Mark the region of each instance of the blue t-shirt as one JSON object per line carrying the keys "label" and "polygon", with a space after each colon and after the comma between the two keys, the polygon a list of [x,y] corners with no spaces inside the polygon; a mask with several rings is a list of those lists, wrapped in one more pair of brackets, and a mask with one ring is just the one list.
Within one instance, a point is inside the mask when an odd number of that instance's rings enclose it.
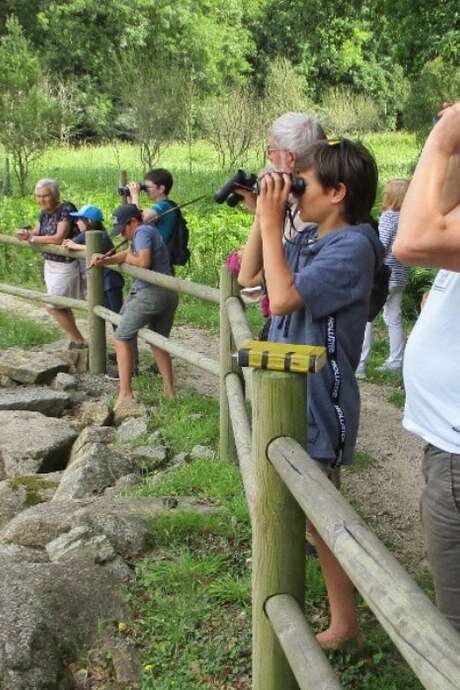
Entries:
{"label": "blue t-shirt", "polygon": [[161,199],[152,206],[152,210],[159,215],[167,211],[171,211],[164,216],[154,221],[153,221],[160,233],[166,245],[174,232],[174,231],[177,220],[177,212],[169,210],[176,205],[168,199]]}
{"label": "blue t-shirt", "polygon": [[268,337],[270,341],[325,346],[328,354],[328,361],[319,373],[308,375],[308,393],[309,397],[307,450],[314,459],[328,461],[338,460],[344,464],[351,464],[357,436],[360,404],[358,387],[354,373],[359,361],[369,306],[369,300],[377,257],[381,259],[383,250],[376,233],[370,225],[364,224],[331,232],[318,239],[315,226],[309,226],[284,244],[285,256],[290,269],[294,274],[294,284],[304,301],[304,308],[284,316],[273,316]]}
{"label": "blue t-shirt", "polygon": [[[104,284],[104,292],[115,288],[123,288],[124,280],[121,274],[108,268],[103,268]],[[102,246],[101,250],[103,255],[115,247],[110,237],[106,231],[103,231],[102,238]],[[80,232],[73,240],[76,244],[85,245],[86,243],[85,232]]]}
{"label": "blue t-shirt", "polygon": [[[138,226],[131,241],[131,251],[136,257],[141,249],[149,249],[150,253],[150,265],[148,269],[171,276],[169,257],[169,253],[157,227],[147,224]],[[137,290],[153,286],[151,284],[136,278],[133,284],[133,288]]]}

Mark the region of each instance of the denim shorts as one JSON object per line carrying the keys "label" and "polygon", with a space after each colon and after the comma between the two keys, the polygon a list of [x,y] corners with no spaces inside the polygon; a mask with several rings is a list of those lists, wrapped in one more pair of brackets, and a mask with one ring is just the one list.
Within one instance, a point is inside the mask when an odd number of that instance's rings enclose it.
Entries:
{"label": "denim shorts", "polygon": [[178,296],[175,292],[156,286],[139,289],[131,290],[122,309],[122,317],[115,333],[115,339],[125,341],[132,340],[141,328],[147,327],[165,337],[169,336],[178,302]]}

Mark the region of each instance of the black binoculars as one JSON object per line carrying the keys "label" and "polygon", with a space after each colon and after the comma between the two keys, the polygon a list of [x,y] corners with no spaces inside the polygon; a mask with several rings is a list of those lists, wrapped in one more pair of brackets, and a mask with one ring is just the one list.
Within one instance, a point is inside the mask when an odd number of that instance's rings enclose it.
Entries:
{"label": "black binoculars", "polygon": [[[118,194],[122,196],[125,195],[129,195],[130,191],[128,187],[126,186],[120,186],[118,189]],[[139,182],[140,191],[144,191],[143,192],[147,191],[147,188],[145,184],[141,182]]]}
{"label": "black binoculars", "polygon": [[[231,179],[229,179],[214,195],[214,200],[220,204],[226,202],[231,207],[235,206],[244,198],[238,192],[238,187],[243,188],[255,194],[259,194],[259,180],[255,174],[249,174],[240,168]],[[291,193],[296,196],[301,196],[305,190],[305,182],[303,178],[291,175],[292,184],[291,185]]]}

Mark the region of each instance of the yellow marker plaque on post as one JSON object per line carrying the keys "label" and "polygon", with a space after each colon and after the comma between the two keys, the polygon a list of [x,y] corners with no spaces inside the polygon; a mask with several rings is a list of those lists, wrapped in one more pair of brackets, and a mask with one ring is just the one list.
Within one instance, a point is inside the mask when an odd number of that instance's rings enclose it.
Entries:
{"label": "yellow marker plaque on post", "polygon": [[241,367],[249,367],[296,373],[316,373],[323,367],[326,361],[326,349],[322,346],[316,346],[282,343],[276,343],[267,341],[249,340],[243,343],[243,347],[233,354],[234,362]]}

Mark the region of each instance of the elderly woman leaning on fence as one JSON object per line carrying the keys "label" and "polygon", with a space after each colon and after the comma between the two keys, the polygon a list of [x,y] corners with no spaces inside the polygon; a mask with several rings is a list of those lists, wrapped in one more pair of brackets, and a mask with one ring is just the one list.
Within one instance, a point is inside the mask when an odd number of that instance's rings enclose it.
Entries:
{"label": "elderly woman leaning on fence", "polygon": [[[59,188],[57,181],[52,179],[42,179],[35,184],[35,195],[40,211],[38,222],[33,230],[25,229],[20,229],[15,233],[18,239],[32,243],[43,245],[50,244],[59,245],[73,234],[74,223],[70,216],[72,211],[76,210],[74,205],[68,202],[61,202]],[[48,295],[80,298],[80,273],[78,260],[44,251],[44,278]],[[63,329],[70,339],[70,347],[80,347],[86,344],[84,339],[76,324],[72,311],[68,308],[48,305],[47,309]]]}
{"label": "elderly woman leaning on fence", "polygon": [[[359,421],[359,392],[354,372],[359,361],[375,267],[383,259],[383,249],[369,220],[376,193],[377,169],[371,154],[361,145],[345,140],[332,144],[317,142],[296,170],[305,185],[303,193],[298,194],[299,217],[308,225],[292,237],[282,239],[292,183],[291,174],[268,172],[261,178],[256,214],[259,236],[258,242],[248,241],[243,256],[239,282],[245,284],[248,266],[252,275],[263,268],[272,315],[268,341],[324,345],[328,356],[327,365],[317,374],[308,377],[309,398],[307,451],[331,479],[340,465],[352,463]],[[331,619],[329,628],[316,637],[323,648],[336,648],[359,635],[353,585],[335,557],[317,533],[312,530],[328,593]]]}
{"label": "elderly woman leaning on fence", "polygon": [[[172,326],[178,298],[175,292],[136,278],[122,310],[122,317],[115,333],[115,345],[119,377],[119,393],[115,409],[125,404],[130,405],[134,399],[131,383],[133,368],[132,341],[142,327],[146,326],[163,336],[168,337]],[[134,266],[166,274],[171,275],[168,250],[156,226],[143,224],[142,211],[134,204],[126,204],[116,209],[113,215],[114,224],[112,235],[122,235],[125,241],[131,241],[130,248],[108,257],[93,255],[91,265],[101,267],[125,263]],[[174,387],[171,358],[168,352],[152,345],[153,355],[163,380],[164,392],[167,398],[174,398]]]}

